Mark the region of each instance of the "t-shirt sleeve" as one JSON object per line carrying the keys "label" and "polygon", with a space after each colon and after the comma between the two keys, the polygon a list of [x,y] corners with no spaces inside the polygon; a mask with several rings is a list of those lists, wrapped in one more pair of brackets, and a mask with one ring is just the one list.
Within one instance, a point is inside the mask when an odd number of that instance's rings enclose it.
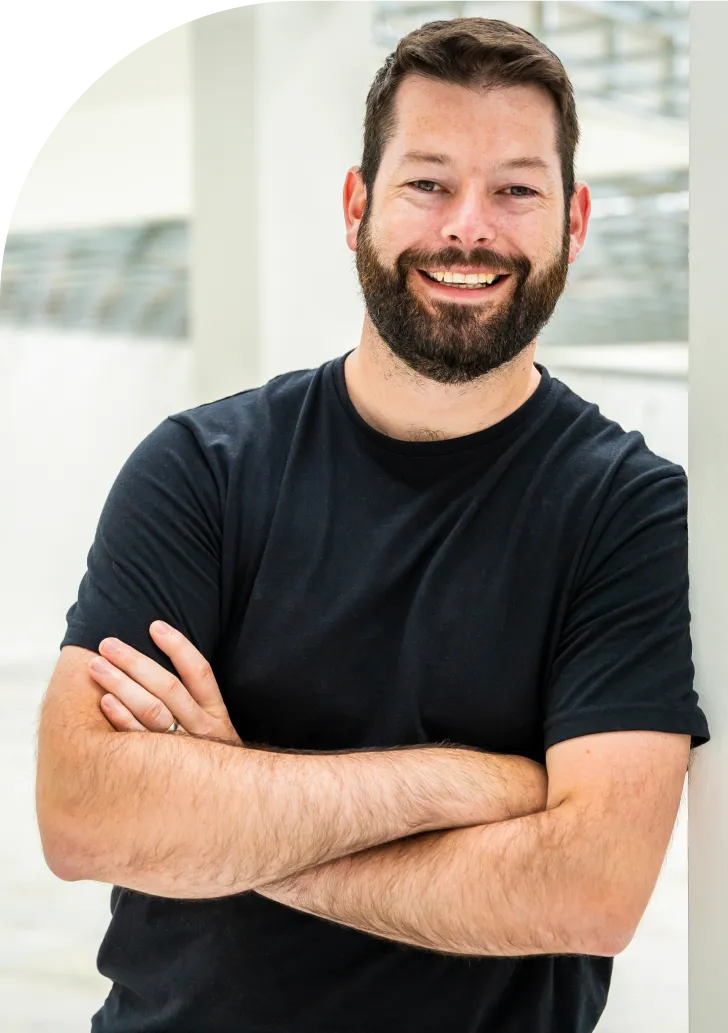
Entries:
{"label": "t-shirt sleeve", "polygon": [[188,427],[169,416],[139,444],[121,468],[103,507],[76,600],[67,613],[67,631],[60,645],[78,645],[97,652],[102,638],[116,636],[173,672],[172,662],[155,644],[149,633],[150,623],[160,618],[179,630],[211,661],[220,637],[220,578],[223,504],[220,479],[211,468],[199,439]]}
{"label": "t-shirt sleeve", "polygon": [[659,462],[654,456],[652,463],[644,463],[615,489],[600,513],[596,539],[568,607],[545,688],[544,749],[562,740],[594,733],[623,730],[649,730],[690,734],[693,748],[710,740],[708,726],[694,689],[690,631],[687,514],[687,481],[682,467]]}

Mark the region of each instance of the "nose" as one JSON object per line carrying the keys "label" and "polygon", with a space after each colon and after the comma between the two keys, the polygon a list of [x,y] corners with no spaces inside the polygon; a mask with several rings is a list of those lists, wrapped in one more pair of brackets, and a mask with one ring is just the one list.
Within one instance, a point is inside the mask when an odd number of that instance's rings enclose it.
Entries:
{"label": "nose", "polygon": [[498,235],[498,221],[496,208],[492,200],[483,194],[482,188],[474,187],[453,198],[447,209],[446,217],[441,230],[443,239],[449,246],[458,245],[467,251],[476,246],[491,246]]}

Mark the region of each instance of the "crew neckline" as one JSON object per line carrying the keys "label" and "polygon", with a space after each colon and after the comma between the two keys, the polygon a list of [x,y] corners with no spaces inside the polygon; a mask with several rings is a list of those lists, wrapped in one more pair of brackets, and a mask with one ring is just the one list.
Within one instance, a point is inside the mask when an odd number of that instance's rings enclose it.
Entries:
{"label": "crew neckline", "polygon": [[336,393],[343,410],[359,431],[366,435],[373,443],[388,451],[411,456],[435,456],[468,451],[492,444],[534,418],[550,394],[555,382],[546,368],[538,362],[533,362],[541,375],[540,382],[531,396],[513,412],[489,427],[459,437],[429,441],[413,441],[391,437],[374,428],[360,415],[350,398],[346,384],[344,366],[347,357],[355,349],[350,349],[347,353],[332,360],[330,368]]}

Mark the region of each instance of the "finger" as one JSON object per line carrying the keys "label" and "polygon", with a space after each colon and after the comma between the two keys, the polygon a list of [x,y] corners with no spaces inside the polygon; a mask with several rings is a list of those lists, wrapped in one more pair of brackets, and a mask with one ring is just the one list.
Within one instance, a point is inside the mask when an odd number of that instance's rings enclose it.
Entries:
{"label": "finger", "polygon": [[109,693],[116,697],[140,724],[145,730],[157,732],[167,731],[175,717],[161,700],[103,658],[97,657],[89,663],[89,672],[96,682]]}
{"label": "finger", "polygon": [[[120,697],[138,719],[143,721],[146,727],[150,727],[145,715],[140,713],[138,706],[151,707],[158,712],[160,703],[166,708],[165,715],[169,714],[165,727],[161,727],[161,717],[155,717],[154,730],[165,731],[174,717],[189,732],[194,735],[211,734],[211,719],[197,703],[180,679],[149,657],[117,639],[104,639],[99,645],[99,651],[103,657],[137,686],[137,690],[131,689],[123,680],[118,684],[126,686],[123,694],[114,687],[109,687],[112,692]],[[140,697],[138,693],[139,688],[148,695]]]}
{"label": "finger", "polygon": [[118,731],[148,731],[134,716],[122,702],[112,694],[108,693],[100,699],[100,708],[111,725]]}
{"label": "finger", "polygon": [[207,712],[218,718],[223,717],[227,718],[227,709],[210,665],[201,652],[180,632],[161,621],[155,621],[150,626],[150,634],[160,649],[168,655],[181,679],[196,702]]}

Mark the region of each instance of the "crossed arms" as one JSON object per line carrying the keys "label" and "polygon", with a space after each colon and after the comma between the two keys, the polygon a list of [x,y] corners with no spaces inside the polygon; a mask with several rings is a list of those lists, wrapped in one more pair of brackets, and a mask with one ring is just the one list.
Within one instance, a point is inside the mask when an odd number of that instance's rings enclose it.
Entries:
{"label": "crossed arms", "polygon": [[[615,955],[629,942],[652,893],[674,824],[687,767],[690,736],[653,732],[616,732],[559,742],[546,753],[546,770],[524,758],[443,746],[335,754],[299,754],[261,750],[192,735],[158,735],[114,730],[98,708],[101,691],[88,674],[89,651],[66,646],[46,695],[39,730],[37,808],[44,853],[51,869],[62,878],[105,881],[161,896],[205,898],[253,890],[285,904],[379,936],[446,953],[495,956],[564,953]],[[118,664],[138,685],[149,684],[151,663],[166,680],[170,700],[191,687],[184,670],[195,671],[190,644],[181,637],[167,649],[180,680],[132,649]]]}

